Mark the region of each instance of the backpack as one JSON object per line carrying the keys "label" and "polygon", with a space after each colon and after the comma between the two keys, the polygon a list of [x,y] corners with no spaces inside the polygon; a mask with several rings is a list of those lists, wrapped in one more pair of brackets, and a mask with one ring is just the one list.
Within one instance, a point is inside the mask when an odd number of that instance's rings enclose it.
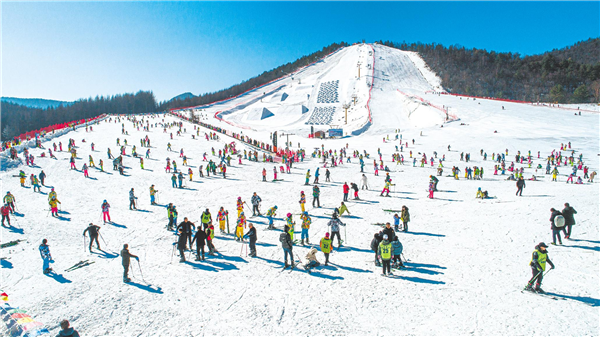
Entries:
{"label": "backpack", "polygon": [[557,215],[554,220],[555,227],[560,228],[564,227],[565,225],[565,220],[564,216],[560,215]]}

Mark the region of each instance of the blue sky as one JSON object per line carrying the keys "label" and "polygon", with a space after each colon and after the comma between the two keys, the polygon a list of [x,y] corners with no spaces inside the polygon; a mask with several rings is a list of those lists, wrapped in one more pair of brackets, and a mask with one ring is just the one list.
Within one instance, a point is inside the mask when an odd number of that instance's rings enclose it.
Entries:
{"label": "blue sky", "polygon": [[37,2],[23,3],[2,1],[2,96],[67,100],[151,89],[161,101],[187,91],[198,94],[222,89],[313,52],[331,43],[384,40],[435,43],[517,52],[523,54],[537,54],[600,35],[600,2],[290,2]]}

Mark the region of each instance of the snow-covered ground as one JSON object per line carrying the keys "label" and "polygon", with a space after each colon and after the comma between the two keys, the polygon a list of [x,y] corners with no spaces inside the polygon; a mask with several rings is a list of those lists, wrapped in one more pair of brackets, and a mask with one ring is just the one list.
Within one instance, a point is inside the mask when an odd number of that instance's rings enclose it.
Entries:
{"label": "snow-covered ground", "polygon": [[[58,322],[67,317],[84,336],[310,335],[598,335],[599,325],[599,184],[570,185],[565,183],[570,167],[559,166],[559,182],[550,182],[550,176],[534,170],[553,150],[570,141],[577,157],[580,152],[591,171],[599,171],[599,114],[584,113],[577,117],[570,111],[512,103],[470,99],[424,93],[437,85],[429,73],[408,71],[409,61],[424,70],[424,63],[375,45],[375,77],[371,100],[373,126],[359,136],[333,140],[308,139],[299,135],[288,136],[295,149],[299,142],[309,155],[279,182],[260,182],[263,166],[272,180],[272,164],[233,160],[226,179],[219,177],[199,178],[197,172],[205,151],[212,160],[211,147],[217,150],[234,140],[223,135],[219,141],[191,138],[195,126],[184,121],[185,133],[172,139],[158,127],[146,132],[134,130],[130,121],[102,121],[90,133],[81,128],[43,144],[48,147],[61,141],[64,149],[70,137],[78,145],[79,169],[91,153],[96,164],[103,158],[105,173],[91,168],[89,180],[81,172],[69,170],[68,153],[56,152],[57,159],[40,158],[41,149],[32,149],[37,167],[11,167],[2,172],[2,193],[13,192],[20,215],[13,224],[20,228],[0,229],[2,243],[22,238],[28,241],[2,250],[1,288],[9,294],[11,305],[28,309],[30,315],[56,333]],[[307,209],[313,220],[309,242],[316,245],[327,229],[328,214],[342,202],[342,183],[359,182],[361,174],[357,158],[331,169],[332,182],[325,182],[323,164],[309,154],[323,143],[326,149],[366,150],[370,155],[365,168],[371,190],[359,192],[361,200],[347,202],[352,216],[343,217],[345,245],[330,256],[331,264],[308,275],[303,269],[282,271],[283,253],[278,239],[280,231],[265,231],[266,217],[250,218],[258,227],[258,258],[247,257],[243,246],[230,236],[217,233],[215,245],[221,254],[201,262],[179,263],[171,248],[176,237],[165,229],[167,222],[166,204],[172,202],[179,210],[179,222],[185,217],[199,225],[201,211],[209,207],[214,219],[220,205],[229,210],[233,229],[236,198],[240,196],[249,203],[253,191],[262,197],[262,212],[275,205],[279,206],[276,223],[281,229],[286,212],[293,213],[299,235],[299,191],[307,193]],[[543,287],[557,299],[520,292],[531,276],[529,263],[535,244],[552,241],[549,220],[551,206],[560,210],[567,201],[578,211],[571,241],[563,240],[564,246],[550,246],[549,256],[557,267],[545,277]],[[382,209],[399,209],[405,204],[411,211],[410,231],[399,234],[409,268],[385,279],[373,263],[374,256],[369,247],[378,222],[392,222],[392,215]],[[515,183],[493,173],[492,154],[508,151],[507,166],[518,152],[534,154],[534,168],[525,167],[525,179],[535,173],[540,181],[528,181],[522,197],[517,197]],[[370,45],[348,47],[331,56],[342,60],[311,66],[324,68],[314,74],[316,84],[340,78],[339,88],[352,88],[353,77],[341,77],[343,57],[369,57]],[[47,216],[47,186],[39,194],[18,185],[17,170],[38,174],[42,168],[47,174],[46,184],[55,188],[62,203],[61,219]],[[447,156],[434,200],[427,199],[427,182],[437,167],[413,167],[409,153]],[[183,148],[195,176],[185,189],[171,188],[170,175],[163,170],[166,157],[176,160],[179,168],[184,168],[178,151]],[[400,90],[440,106],[449,106],[460,120],[447,124],[427,106],[409,111]],[[121,122],[129,133],[124,177],[113,171],[105,149],[117,154],[116,138],[122,138]],[[84,252],[82,232],[90,222],[101,225],[103,255]],[[134,262],[133,283],[123,284],[120,250],[125,242],[140,259],[143,276]],[[395,185],[390,198],[379,197],[385,174],[373,175],[373,163],[379,148]],[[210,107],[206,121],[268,141],[273,126],[237,121],[255,130],[239,129],[211,118]],[[43,276],[38,247],[43,238],[48,238],[58,276]],[[312,208],[311,186],[303,186],[307,168],[313,173],[320,166],[321,208]],[[143,154],[139,140],[147,134],[152,141],[151,156],[142,171],[137,160],[130,157],[132,144]],[[465,162],[459,160],[461,152],[471,153],[472,164],[485,168],[484,180],[464,180]],[[397,128],[408,146],[404,149],[405,165],[392,164]],[[111,205],[112,224],[101,224],[100,205],[105,198]],[[135,188],[140,211],[129,211],[128,190]],[[94,259],[95,263],[71,273],[63,270],[84,259]],[[148,189],[153,183],[159,191],[159,206],[150,206]],[[361,86],[361,105],[367,104],[368,88],[361,72]],[[478,187],[488,191],[495,199],[474,199]],[[447,176],[452,166],[461,168],[460,181]],[[310,247],[295,246],[294,251],[302,260]],[[150,119],[151,123],[170,122],[178,119],[162,116]],[[357,71],[355,60],[344,65],[349,74]],[[486,162],[480,154],[482,148],[489,155]],[[176,152],[166,151],[169,141]],[[236,141],[238,151],[247,147]],[[235,120],[236,112],[224,117]]]}

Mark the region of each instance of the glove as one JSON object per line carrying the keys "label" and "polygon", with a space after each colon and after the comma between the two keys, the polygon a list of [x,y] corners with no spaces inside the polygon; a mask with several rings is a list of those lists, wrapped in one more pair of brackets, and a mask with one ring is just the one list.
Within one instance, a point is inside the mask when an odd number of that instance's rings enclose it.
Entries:
{"label": "glove", "polygon": [[139,257],[135,257],[136,260],[139,261]]}
{"label": "glove", "polygon": [[551,269],[555,269],[555,266],[553,265],[551,265]]}

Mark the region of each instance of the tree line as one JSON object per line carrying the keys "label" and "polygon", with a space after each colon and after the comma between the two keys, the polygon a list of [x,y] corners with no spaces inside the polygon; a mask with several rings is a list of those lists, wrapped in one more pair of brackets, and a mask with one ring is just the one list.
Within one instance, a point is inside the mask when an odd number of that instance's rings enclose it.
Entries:
{"label": "tree line", "polygon": [[108,97],[100,96],[93,98],[81,99],[70,105],[64,106],[53,107],[46,109],[31,108],[21,105],[5,102],[1,102],[1,117],[0,122],[2,126],[1,139],[5,141],[29,131],[37,130],[52,125],[65,123],[77,120],[90,118],[109,113],[114,114],[133,114],[151,112],[155,112],[157,107],[156,101],[153,92],[140,91],[134,94],[121,94]]}
{"label": "tree line", "polygon": [[600,38],[575,43],[575,45],[558,50],[554,50],[540,55],[522,56],[517,53],[501,53],[474,48],[470,49],[456,45],[446,47],[439,44],[414,43],[383,41],[378,43],[397,49],[418,52],[427,64],[442,80],[442,86],[452,93],[528,101],[535,101],[559,103],[578,103],[599,102],[600,95]]}

